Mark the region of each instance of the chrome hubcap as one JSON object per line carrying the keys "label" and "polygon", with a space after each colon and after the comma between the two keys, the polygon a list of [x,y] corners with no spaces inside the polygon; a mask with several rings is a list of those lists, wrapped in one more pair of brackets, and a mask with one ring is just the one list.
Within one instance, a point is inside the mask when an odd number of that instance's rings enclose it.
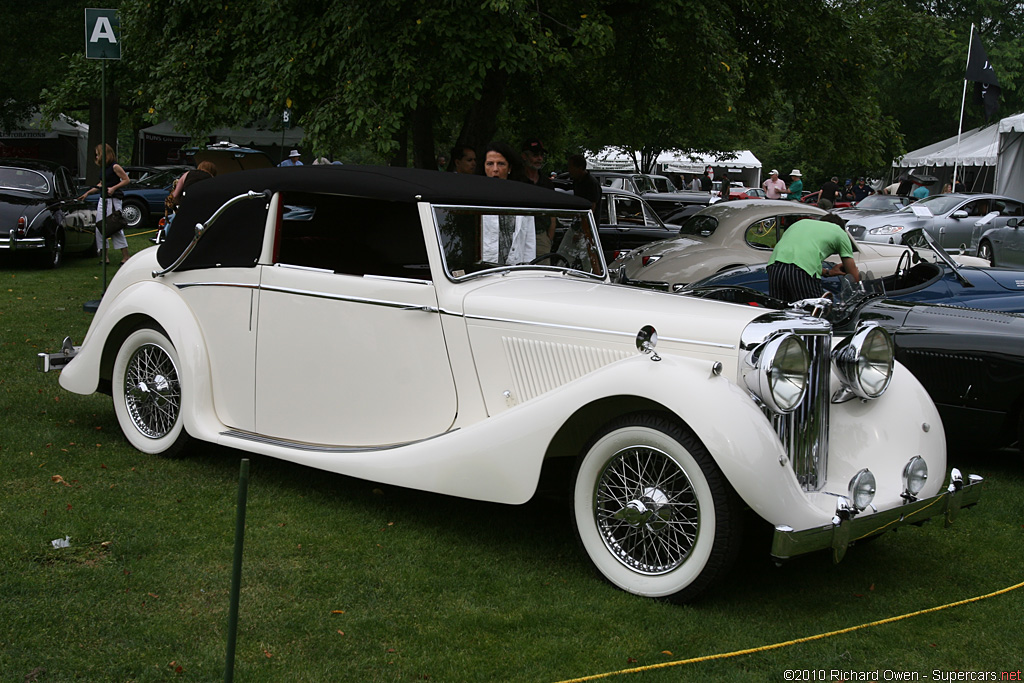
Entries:
{"label": "chrome hubcap", "polygon": [[677,462],[667,454],[649,446],[633,446],[619,451],[610,460],[597,481],[595,493],[595,518],[605,546],[619,562],[632,570],[647,574],[663,574],[673,570],[685,562],[695,544],[699,529],[700,511],[691,482]]}
{"label": "chrome hubcap", "polygon": [[124,381],[125,394],[124,398],[129,417],[138,431],[147,437],[157,439],[169,433],[176,423],[180,410],[181,393],[176,370],[170,357],[162,347],[152,344],[145,344],[135,351],[127,365]]}

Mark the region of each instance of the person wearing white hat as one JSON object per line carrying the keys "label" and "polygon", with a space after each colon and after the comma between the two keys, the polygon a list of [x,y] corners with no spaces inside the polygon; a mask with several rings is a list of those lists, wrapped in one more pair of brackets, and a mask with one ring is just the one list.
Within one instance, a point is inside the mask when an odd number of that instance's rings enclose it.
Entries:
{"label": "person wearing white hat", "polygon": [[300,154],[297,149],[292,149],[289,154],[289,158],[283,161],[279,165],[280,167],[299,166],[303,165],[300,159]]}
{"label": "person wearing white hat", "polygon": [[778,177],[778,170],[772,169],[770,173],[770,178],[763,183],[762,186],[768,199],[782,199],[783,195],[787,192],[787,187],[785,182]]}
{"label": "person wearing white hat", "polygon": [[794,201],[799,201],[802,196],[803,185],[801,172],[797,169],[792,169],[790,176],[792,181],[789,186],[788,190],[787,199]]}

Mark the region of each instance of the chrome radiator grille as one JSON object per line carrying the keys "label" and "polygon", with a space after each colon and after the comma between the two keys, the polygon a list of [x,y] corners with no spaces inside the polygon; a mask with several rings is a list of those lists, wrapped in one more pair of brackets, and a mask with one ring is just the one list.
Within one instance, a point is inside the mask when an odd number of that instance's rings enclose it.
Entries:
{"label": "chrome radiator grille", "polygon": [[831,334],[804,334],[800,337],[805,343],[811,359],[810,373],[807,392],[803,401],[795,411],[787,415],[770,415],[775,429],[787,451],[790,462],[803,489],[807,491],[817,491],[824,485],[827,475],[829,432],[831,354]]}

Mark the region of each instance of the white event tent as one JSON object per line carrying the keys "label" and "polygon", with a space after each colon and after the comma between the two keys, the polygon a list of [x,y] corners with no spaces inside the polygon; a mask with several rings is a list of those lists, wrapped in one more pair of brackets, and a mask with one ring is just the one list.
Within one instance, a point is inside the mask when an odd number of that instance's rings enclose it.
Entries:
{"label": "white event tent", "polygon": [[935,176],[939,179],[930,190],[936,194],[945,183],[951,182],[954,165],[958,168],[957,174],[965,183],[969,191],[988,191],[1024,200],[1024,112],[1003,119],[993,124],[963,132],[959,140],[954,136],[910,152],[893,162],[894,176],[914,169],[918,174]]}
{"label": "white event tent", "polygon": [[[755,187],[760,186],[762,164],[749,150],[742,150],[725,153],[692,153],[675,150],[664,150],[657,158],[655,164],[656,171],[662,172],[686,174],[702,174],[707,166],[711,166],[717,175],[727,172],[732,180],[742,182],[747,186]],[[595,154],[587,155],[588,167],[597,170],[620,170],[632,172],[635,168],[632,157],[616,147],[608,147]]]}
{"label": "white event tent", "polygon": [[62,114],[45,129],[41,123],[41,114],[36,113],[28,120],[23,122],[18,130],[0,131],[0,147],[4,148],[4,155],[46,159],[63,164],[78,175],[84,175],[87,165],[91,159],[88,147],[88,136],[89,126]]}

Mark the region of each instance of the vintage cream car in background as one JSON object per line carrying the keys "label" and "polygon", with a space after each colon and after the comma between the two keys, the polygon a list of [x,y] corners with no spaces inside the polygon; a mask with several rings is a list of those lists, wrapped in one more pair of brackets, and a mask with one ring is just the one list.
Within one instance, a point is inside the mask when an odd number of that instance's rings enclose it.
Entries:
{"label": "vintage cream car in background", "polygon": [[[674,290],[737,266],[767,263],[780,236],[792,223],[805,218],[819,218],[828,214],[825,210],[797,202],[761,199],[717,203],[694,214],[681,224],[680,234],[670,239],[651,243],[620,255],[610,266],[618,281]],[[890,273],[895,271],[900,260],[908,251],[901,245],[859,242],[853,238],[854,257],[861,271],[867,273]],[[984,260],[958,254],[957,261],[965,265],[989,265]]]}
{"label": "vintage cream car in background", "polygon": [[[63,367],[59,384],[75,393],[109,392],[124,435],[139,450],[163,455],[178,452],[194,438],[364,479],[486,501],[521,504],[533,497],[544,462],[564,457],[576,464],[569,494],[580,543],[603,577],[624,590],[647,596],[688,600],[726,573],[741,541],[741,517],[752,511],[775,527],[772,554],[778,559],[829,548],[838,560],[854,540],[937,515],[951,519],[957,508],[978,501],[981,481],[947,469],[943,430],[936,409],[916,379],[894,360],[892,343],[883,329],[868,324],[835,348],[827,321],[795,310],[774,312],[611,284],[586,201],[521,183],[409,169],[308,166],[234,173],[194,185],[166,243],[135,255],[111,282],[82,346],[39,356],[41,370]],[[555,254],[527,253],[535,216],[569,226]]]}

